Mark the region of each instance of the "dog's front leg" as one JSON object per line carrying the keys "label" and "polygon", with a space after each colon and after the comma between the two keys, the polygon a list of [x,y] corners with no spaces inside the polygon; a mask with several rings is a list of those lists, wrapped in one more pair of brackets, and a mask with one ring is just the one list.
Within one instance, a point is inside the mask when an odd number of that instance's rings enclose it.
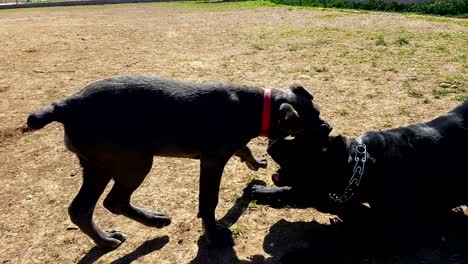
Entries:
{"label": "dog's front leg", "polygon": [[256,171],[260,168],[266,168],[267,166],[267,160],[264,158],[255,158],[252,153],[250,149],[246,146],[245,146],[239,150],[234,155],[240,158],[242,162],[245,162],[249,169]]}
{"label": "dog's front leg", "polygon": [[232,246],[233,242],[232,234],[229,229],[222,227],[217,227],[215,217],[215,210],[218,203],[218,198],[221,179],[224,167],[230,157],[221,157],[217,154],[215,155],[202,155],[200,165],[200,177],[199,210],[199,217],[201,217],[206,238],[210,244],[217,247]]}
{"label": "dog's front leg", "polygon": [[286,186],[280,187],[269,187],[261,185],[252,185],[252,199],[256,200],[258,204],[277,205],[282,204],[287,205],[293,198],[294,194],[294,190],[290,187]]}

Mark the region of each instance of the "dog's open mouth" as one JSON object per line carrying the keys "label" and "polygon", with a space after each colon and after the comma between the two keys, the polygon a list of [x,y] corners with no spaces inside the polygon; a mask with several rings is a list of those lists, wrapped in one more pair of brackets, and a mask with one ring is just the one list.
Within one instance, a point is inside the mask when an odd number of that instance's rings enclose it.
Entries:
{"label": "dog's open mouth", "polygon": [[280,176],[281,170],[276,171],[278,172],[272,174],[272,180],[275,185],[279,187],[281,187],[280,180]]}

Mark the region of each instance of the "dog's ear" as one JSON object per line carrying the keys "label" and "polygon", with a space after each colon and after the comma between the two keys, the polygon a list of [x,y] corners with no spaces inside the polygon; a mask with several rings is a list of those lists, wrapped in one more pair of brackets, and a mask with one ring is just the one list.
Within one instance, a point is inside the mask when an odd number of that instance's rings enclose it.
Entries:
{"label": "dog's ear", "polygon": [[343,146],[345,143],[344,137],[340,134],[341,135],[338,135],[334,137],[332,137],[330,141],[330,145],[335,146]]}
{"label": "dog's ear", "polygon": [[312,94],[308,91],[301,85],[297,84],[292,84],[289,89],[295,94],[298,95],[303,96],[308,99],[313,100],[314,98]]}
{"label": "dog's ear", "polygon": [[319,135],[324,137],[328,137],[331,132],[333,128],[329,123],[323,120],[322,119],[323,123],[320,125],[319,130]]}
{"label": "dog's ear", "polygon": [[301,121],[301,119],[299,115],[295,109],[294,110],[293,106],[287,103],[284,103],[280,105],[279,112],[279,125],[281,129],[287,131],[290,135],[299,130]]}
{"label": "dog's ear", "polygon": [[345,154],[343,155],[348,155],[348,153],[346,150],[346,139],[342,135],[338,135],[336,136],[331,138],[330,142],[329,147],[335,153],[338,155]]}

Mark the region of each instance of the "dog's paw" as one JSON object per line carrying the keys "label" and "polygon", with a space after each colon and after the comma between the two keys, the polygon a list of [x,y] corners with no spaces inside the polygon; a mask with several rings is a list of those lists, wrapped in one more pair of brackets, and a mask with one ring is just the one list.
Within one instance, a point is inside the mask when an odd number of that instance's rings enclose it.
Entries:
{"label": "dog's paw", "polygon": [[138,209],[141,214],[143,218],[144,216],[142,223],[147,226],[159,228],[163,228],[171,223],[171,217],[166,214],[154,211],[142,209]]}
{"label": "dog's paw", "polygon": [[276,208],[280,208],[292,205],[293,200],[291,200],[291,192],[292,188],[287,186],[279,187],[269,187],[261,185],[253,185],[251,192],[251,199],[256,201],[258,204],[262,204],[270,206]]}
{"label": "dog's paw", "polygon": [[277,190],[277,188],[264,186],[262,185],[253,185],[251,189],[251,199],[256,201],[260,203],[268,203],[272,201],[275,194]]}
{"label": "dog's paw", "polygon": [[208,232],[205,232],[205,236],[208,242],[212,247],[219,248],[223,248],[230,247],[234,246],[234,241],[232,232],[228,228],[222,227],[217,226],[216,229],[212,230]]}
{"label": "dog's paw", "polygon": [[271,187],[267,187],[263,185],[257,185],[257,184],[252,186],[252,192],[251,190],[252,195],[261,195],[265,193],[267,193],[270,188]]}
{"label": "dog's paw", "polygon": [[259,168],[267,168],[268,163],[267,160],[268,159],[262,158],[256,158],[257,163]]}
{"label": "dog's paw", "polygon": [[254,158],[253,160],[249,161],[245,161],[246,164],[248,168],[254,171],[258,171],[261,168],[266,168],[267,166],[267,160],[264,158]]}
{"label": "dog's paw", "polygon": [[261,185],[253,185],[252,188],[252,195],[255,195],[259,197],[264,196],[278,195],[283,194],[291,190],[291,187],[286,186],[280,187],[269,187]]}
{"label": "dog's paw", "polygon": [[104,232],[104,236],[98,241],[96,241],[97,246],[100,248],[116,248],[119,246],[126,240],[127,236],[123,232],[116,230],[107,230],[105,231]]}

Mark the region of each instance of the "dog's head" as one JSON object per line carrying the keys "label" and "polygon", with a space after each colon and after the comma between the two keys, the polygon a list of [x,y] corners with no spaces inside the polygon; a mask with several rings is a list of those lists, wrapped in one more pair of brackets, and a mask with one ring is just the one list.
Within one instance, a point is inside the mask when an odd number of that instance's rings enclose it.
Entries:
{"label": "dog's head", "polygon": [[315,136],[305,135],[303,136],[298,136],[293,139],[281,139],[270,142],[268,149],[268,153],[280,167],[278,171],[272,175],[272,179],[275,185],[280,186],[289,186],[302,192],[306,191],[310,199],[322,199],[326,198],[333,187],[334,174],[339,173],[340,168],[344,168],[347,160],[347,155],[345,139],[341,136],[329,136],[319,141]]}
{"label": "dog's head", "polygon": [[290,91],[283,93],[277,101],[272,111],[275,111],[277,117],[273,121],[272,128],[273,130],[270,138],[281,138],[290,135],[295,136],[303,134],[316,135],[328,135],[332,129],[325,121],[320,118],[320,110],[317,104],[313,101],[314,97],[301,85],[295,84],[289,87]]}

